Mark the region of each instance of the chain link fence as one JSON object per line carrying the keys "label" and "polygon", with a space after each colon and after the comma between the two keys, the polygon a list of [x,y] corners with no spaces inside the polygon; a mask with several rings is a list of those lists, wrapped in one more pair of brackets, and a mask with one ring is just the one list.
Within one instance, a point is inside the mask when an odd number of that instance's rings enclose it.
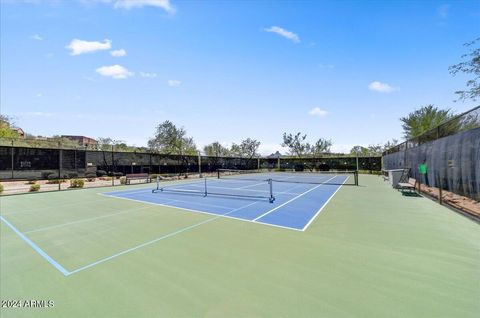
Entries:
{"label": "chain link fence", "polygon": [[0,140],[0,180],[4,187],[3,194],[25,193],[31,191],[62,190],[71,188],[73,180],[82,179],[82,187],[114,186],[126,183],[125,176],[132,174],[140,174],[147,175],[150,180],[158,175],[170,179],[191,178],[206,176],[214,176],[217,169],[231,169],[248,170],[257,169],[276,170],[314,170],[318,171],[337,170],[367,170],[371,173],[380,170],[381,164],[381,157],[361,157],[357,158],[352,156],[316,158],[253,158],[177,155],[131,151],[126,152],[118,151],[113,147],[109,151],[103,150],[93,150],[86,147],[59,148],[57,142],[42,143],[42,147],[33,147],[24,140],[16,141],[6,140]]}
{"label": "chain link fence", "polygon": [[[449,204],[461,209],[470,209],[467,198],[480,202],[480,105],[423,134],[388,150],[383,155],[383,170],[400,169],[405,169],[409,170],[409,176],[416,179],[422,192],[438,200]],[[426,164],[427,174],[420,174],[419,169],[420,164]]]}

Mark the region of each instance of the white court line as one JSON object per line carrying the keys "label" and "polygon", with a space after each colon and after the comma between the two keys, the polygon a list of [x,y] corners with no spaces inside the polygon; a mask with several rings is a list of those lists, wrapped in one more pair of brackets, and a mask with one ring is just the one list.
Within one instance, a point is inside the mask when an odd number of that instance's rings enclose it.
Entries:
{"label": "white court line", "polygon": [[[235,209],[235,207],[224,206],[222,205],[217,205],[201,203],[196,203],[198,202],[193,203],[193,201],[187,201],[175,199],[170,199],[169,198],[168,203],[178,202],[191,204],[195,204],[208,207],[213,207],[225,209],[229,210],[231,209]],[[139,195],[141,196],[148,197],[144,195],[143,195]],[[194,193],[198,193],[200,192],[196,192]],[[166,194],[168,193],[167,191]],[[184,191],[183,189],[182,191]]]}
{"label": "white court line", "polygon": [[[284,227],[273,224],[271,224],[260,222],[255,222],[252,220],[235,217],[227,215],[223,215],[194,209],[180,207],[172,205],[165,204],[133,199],[122,197],[113,196],[101,193],[96,194],[104,196],[111,198],[126,200],[146,204],[161,206],[189,212],[199,213],[216,216],[220,216],[224,218],[232,219],[241,221],[246,222],[265,225],[279,228],[283,228],[296,231],[302,231],[295,228]],[[264,202],[262,201],[257,201],[255,203]]]}
{"label": "white court line", "polygon": [[[203,221],[180,229],[147,242],[138,245],[123,251],[89,264],[85,266],[81,267],[69,272],[67,276],[89,268],[117,257],[131,252],[144,247],[155,243],[159,241],[176,235],[187,231],[220,218],[224,215],[216,215],[216,216]],[[238,208],[226,213],[227,214],[231,213],[250,206],[258,202],[254,202],[252,203]]]}
{"label": "white court line", "polygon": [[53,266],[63,274],[67,276],[71,273],[61,265],[44,251],[24,234],[21,232],[14,226],[2,216],[0,216],[0,220],[3,222],[15,233],[30,246],[39,254]]}
{"label": "white court line", "polygon": [[[200,213],[217,216],[221,215],[222,216],[226,218],[229,218],[244,221],[251,222],[251,220],[234,217],[215,213],[208,212],[200,210],[193,209],[180,207],[179,206],[171,205],[163,203],[156,203],[147,201],[128,198],[123,197],[111,196],[106,194],[98,193],[98,195],[100,195],[112,198],[126,200],[147,204],[160,206],[191,212]],[[182,202],[190,203],[191,202],[183,201]],[[253,202],[255,203],[262,202],[260,201],[256,201],[258,202]],[[170,200],[166,202],[171,202]]]}
{"label": "white court line", "polygon": [[[276,207],[270,210],[265,213],[254,219],[253,220],[254,222],[263,217],[282,207],[299,198],[310,192],[323,185],[325,184],[323,183],[322,183],[310,189],[295,197]],[[331,180],[336,177],[333,177],[325,181],[325,183]]]}
{"label": "white court line", "polygon": [[348,178],[346,178],[342,184],[343,185],[339,185],[335,192],[332,194],[320,208],[316,213],[310,220],[302,229],[304,232],[321,212],[323,209],[335,195],[345,183],[346,182]]}
{"label": "white court line", "polygon": [[141,208],[129,209],[124,211],[105,215],[89,218],[79,220],[50,226],[45,227],[27,231],[23,232],[25,234],[38,232],[61,227],[80,223],[106,218],[114,216],[128,213],[142,210],[147,209],[152,207],[143,207]]}

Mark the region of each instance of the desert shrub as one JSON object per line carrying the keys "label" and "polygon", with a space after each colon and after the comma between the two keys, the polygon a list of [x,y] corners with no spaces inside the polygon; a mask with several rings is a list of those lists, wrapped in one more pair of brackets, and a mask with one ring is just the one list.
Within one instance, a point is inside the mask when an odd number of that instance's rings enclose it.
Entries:
{"label": "desert shrub", "polygon": [[70,188],[83,188],[84,186],[84,182],[86,182],[82,179],[74,179],[70,180]]}
{"label": "desert shrub", "polygon": [[120,184],[125,185],[126,183],[126,177],[120,177]]}
{"label": "desert shrub", "polygon": [[32,192],[35,192],[40,190],[40,184],[34,184],[30,186],[30,190],[28,191]]}
{"label": "desert shrub", "polygon": [[107,175],[107,172],[103,170],[98,170],[97,169],[96,174],[98,177],[103,177]]}
{"label": "desert shrub", "polygon": [[50,179],[45,183],[50,184],[58,184],[66,182],[66,180],[64,179]]}
{"label": "desert shrub", "polygon": [[3,193],[4,189],[4,187],[1,183],[0,185],[0,193]]}

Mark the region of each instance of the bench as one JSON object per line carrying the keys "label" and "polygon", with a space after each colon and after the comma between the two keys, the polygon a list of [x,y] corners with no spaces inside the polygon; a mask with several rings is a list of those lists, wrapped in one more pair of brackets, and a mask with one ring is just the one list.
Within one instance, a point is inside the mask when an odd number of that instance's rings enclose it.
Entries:
{"label": "bench", "polygon": [[415,178],[410,178],[409,177],[408,182],[399,182],[398,185],[399,190],[403,191],[407,190],[411,192],[415,192],[415,188],[417,183]]}
{"label": "bench", "polygon": [[383,178],[383,181],[388,181],[389,179],[388,171],[387,170],[383,170],[382,168],[380,176]]}
{"label": "bench", "polygon": [[135,174],[126,174],[126,179],[125,183],[130,185],[130,181],[133,180],[145,180],[146,183],[148,183],[152,181],[152,178],[149,177],[149,174],[145,173],[139,173]]}

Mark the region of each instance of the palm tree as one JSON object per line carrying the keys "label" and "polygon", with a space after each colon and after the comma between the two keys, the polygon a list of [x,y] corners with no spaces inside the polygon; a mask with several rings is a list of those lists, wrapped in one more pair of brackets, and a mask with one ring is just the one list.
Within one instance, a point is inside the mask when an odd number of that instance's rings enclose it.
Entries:
{"label": "palm tree", "polygon": [[400,118],[400,121],[402,121],[402,127],[404,131],[404,135],[406,139],[410,139],[418,136],[430,130],[451,119],[455,116],[449,109],[443,110],[438,108],[433,105],[429,105],[419,108],[421,109],[416,110],[405,117]]}

